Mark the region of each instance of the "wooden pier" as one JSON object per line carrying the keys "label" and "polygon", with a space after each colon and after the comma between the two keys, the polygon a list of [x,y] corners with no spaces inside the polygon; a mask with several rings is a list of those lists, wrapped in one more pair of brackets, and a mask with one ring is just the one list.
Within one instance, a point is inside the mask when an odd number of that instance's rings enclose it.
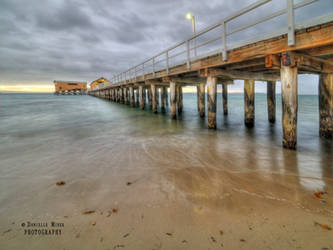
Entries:
{"label": "wooden pier", "polygon": [[[228,85],[233,84],[234,80],[244,80],[244,124],[251,129],[255,124],[255,81],[263,81],[267,83],[268,119],[270,123],[275,123],[275,101],[276,81],[281,81],[282,111],[282,124],[283,134],[282,143],[285,148],[295,149],[297,142],[298,74],[318,74],[320,123],[319,135],[329,139],[333,139],[333,14],[313,19],[297,25],[294,21],[294,10],[317,1],[309,0],[294,5],[293,0],[287,0],[287,8],[257,21],[231,31],[225,30],[228,22],[270,1],[271,0],[262,0],[206,29],[196,34],[182,42],[114,77],[110,85],[90,91],[90,95],[125,104],[129,104],[133,107],[150,108],[157,114],[157,105],[161,107],[162,113],[169,106],[171,118],[175,119],[182,113],[183,105],[183,98],[182,87],[187,86],[196,86],[197,92],[197,107],[200,117],[206,117],[206,101],[208,108],[208,128],[216,129],[216,112],[221,108],[224,115],[228,115]],[[262,22],[283,14],[287,16],[288,26],[284,29],[277,31],[236,44],[228,45],[225,38],[231,34],[238,32]],[[191,41],[216,28],[220,28],[222,47],[213,52],[196,56],[192,55],[197,48],[202,48],[213,40],[191,47]],[[222,85],[223,107],[217,107],[217,85]],[[173,65],[169,64],[171,59],[182,55],[186,57]],[[185,50],[177,54],[172,54],[173,50],[185,45]],[[170,94],[169,99],[167,88],[169,88]]]}
{"label": "wooden pier", "polygon": [[55,88],[55,93],[53,94],[60,95],[82,95],[87,93],[87,83],[85,82],[64,81],[62,81],[54,80]]}

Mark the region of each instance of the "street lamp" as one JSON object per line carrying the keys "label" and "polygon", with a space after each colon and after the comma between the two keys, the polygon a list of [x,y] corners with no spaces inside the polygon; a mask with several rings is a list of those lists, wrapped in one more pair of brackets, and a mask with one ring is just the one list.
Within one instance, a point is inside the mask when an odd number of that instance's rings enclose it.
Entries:
{"label": "street lamp", "polygon": [[[186,16],[187,19],[192,20],[192,26],[194,36],[196,34],[195,29],[195,16],[190,13],[187,13]],[[196,45],[196,38],[194,38],[194,53],[195,57],[197,56]]]}

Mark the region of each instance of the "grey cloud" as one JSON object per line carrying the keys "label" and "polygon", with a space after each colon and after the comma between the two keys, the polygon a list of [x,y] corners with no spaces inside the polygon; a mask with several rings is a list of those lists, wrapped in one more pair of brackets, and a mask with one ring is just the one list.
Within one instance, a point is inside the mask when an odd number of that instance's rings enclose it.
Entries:
{"label": "grey cloud", "polygon": [[[51,84],[54,79],[84,80],[91,81],[101,76],[109,77],[114,74],[124,70],[188,37],[192,34],[190,21],[185,19],[186,12],[192,12],[196,17],[198,31],[230,15],[236,11],[256,1],[254,0],[237,0],[229,1],[213,0],[209,1],[195,0],[138,0],[68,0],[64,1],[54,0],[35,0],[30,2],[22,0],[0,0],[0,30],[1,34],[0,45],[0,83],[17,82],[42,82]],[[229,30],[244,24],[259,17],[283,8],[285,1],[273,0],[270,4],[228,25]],[[314,16],[323,13],[332,12],[331,0],[321,0],[311,9],[306,9],[305,14]],[[233,41],[258,33],[263,33],[277,27],[277,23],[271,22],[266,25],[247,30],[236,36],[232,37]],[[220,35],[218,30],[216,33],[207,35],[205,39]]]}

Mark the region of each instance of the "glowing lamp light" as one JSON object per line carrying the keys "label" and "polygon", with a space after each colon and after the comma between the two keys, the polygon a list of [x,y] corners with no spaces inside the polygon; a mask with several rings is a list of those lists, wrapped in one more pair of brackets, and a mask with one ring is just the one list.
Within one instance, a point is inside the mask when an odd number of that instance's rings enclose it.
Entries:
{"label": "glowing lamp light", "polygon": [[186,16],[187,19],[192,19],[193,15],[191,13],[187,13]]}

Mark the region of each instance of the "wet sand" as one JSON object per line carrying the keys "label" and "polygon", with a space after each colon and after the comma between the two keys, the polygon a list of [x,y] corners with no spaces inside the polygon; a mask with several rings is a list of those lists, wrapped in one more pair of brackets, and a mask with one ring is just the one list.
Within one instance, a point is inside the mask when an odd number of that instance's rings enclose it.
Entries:
{"label": "wet sand", "polygon": [[[171,121],[168,117],[158,116],[92,98],[86,97],[101,108],[109,108],[115,122],[98,120],[105,113],[99,113],[78,126],[67,126],[66,131],[60,127],[47,132],[40,128],[33,133],[12,131],[6,142],[12,141],[1,149],[0,188],[0,249],[197,249],[333,249],[333,231],[318,224],[324,224],[333,228],[333,187],[332,144],[323,141],[316,150],[310,150],[308,146],[300,146],[298,151],[284,150],[277,142],[280,135],[261,136],[268,131],[258,125],[255,129],[231,128],[227,134],[225,126],[215,131],[202,129],[200,124],[189,128],[186,118],[182,121]],[[61,236],[26,236],[21,223],[34,222],[54,222],[64,223]],[[313,195],[317,191],[325,191],[321,199]],[[57,186],[56,181],[66,181],[65,185]],[[90,210],[96,212],[89,214],[82,213]]]}

